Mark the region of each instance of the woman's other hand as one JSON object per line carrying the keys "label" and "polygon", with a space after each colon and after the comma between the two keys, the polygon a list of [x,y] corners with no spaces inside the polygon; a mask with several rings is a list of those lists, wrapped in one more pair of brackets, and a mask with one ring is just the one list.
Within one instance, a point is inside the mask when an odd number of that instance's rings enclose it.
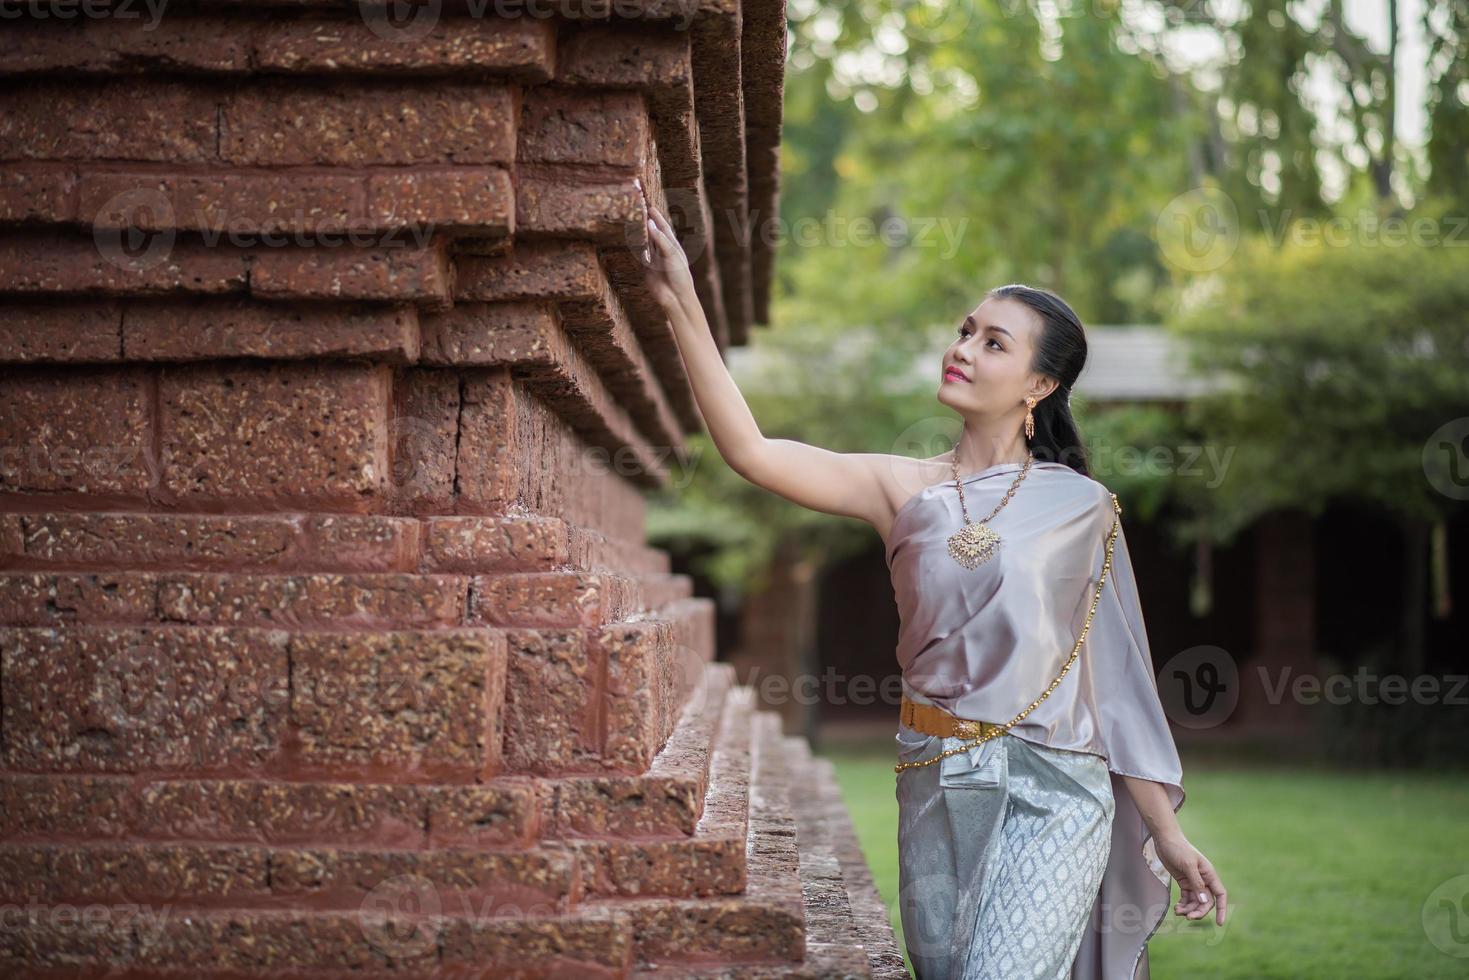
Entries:
{"label": "woman's other hand", "polygon": [[1226,916],[1227,900],[1225,887],[1209,860],[1181,835],[1155,839],[1156,851],[1165,868],[1180,885],[1181,898],[1174,906],[1174,913],[1194,920],[1205,916],[1217,898],[1216,923],[1223,926]]}

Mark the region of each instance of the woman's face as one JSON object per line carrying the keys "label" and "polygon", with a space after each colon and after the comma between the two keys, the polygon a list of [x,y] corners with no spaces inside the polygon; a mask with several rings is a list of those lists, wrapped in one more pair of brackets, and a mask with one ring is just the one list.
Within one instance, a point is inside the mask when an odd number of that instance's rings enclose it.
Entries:
{"label": "woman's face", "polygon": [[1041,328],[1039,317],[1024,304],[1014,299],[990,297],[983,302],[958,326],[955,338],[943,355],[938,399],[941,403],[959,410],[965,409],[989,415],[1001,415],[1017,408],[1023,411],[1025,397],[1032,393],[1039,399],[1048,386],[1043,377],[1031,370],[1034,343]]}

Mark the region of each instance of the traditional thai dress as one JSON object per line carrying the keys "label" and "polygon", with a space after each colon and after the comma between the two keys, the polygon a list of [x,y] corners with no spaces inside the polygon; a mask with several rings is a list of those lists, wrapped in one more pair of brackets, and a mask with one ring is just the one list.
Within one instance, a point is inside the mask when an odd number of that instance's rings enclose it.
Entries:
{"label": "traditional thai dress", "polygon": [[[909,956],[919,980],[1012,980],[1071,977],[1075,980],[1147,980],[1146,945],[1170,907],[1170,879],[1121,775],[1162,782],[1175,812],[1184,804],[1181,765],[1160,700],[1125,535],[1119,527],[1101,596],[1077,660],[1051,693],[1006,733],[929,765],[898,772],[900,910]],[[1116,511],[1105,486],[1061,463],[1038,460],[1007,505],[988,524],[1002,539],[994,556],[970,570],[949,555],[947,539],[964,524],[953,479],[924,488],[898,509],[885,553],[902,622],[897,650],[905,694],[917,702],[937,704],[958,717],[1004,724],[1042,694],[1064,666],[1087,619]],[[976,520],[992,512],[1023,465],[1003,462],[962,478],[968,512]],[[965,740],[923,734],[900,722],[896,738],[899,762],[929,759]]]}

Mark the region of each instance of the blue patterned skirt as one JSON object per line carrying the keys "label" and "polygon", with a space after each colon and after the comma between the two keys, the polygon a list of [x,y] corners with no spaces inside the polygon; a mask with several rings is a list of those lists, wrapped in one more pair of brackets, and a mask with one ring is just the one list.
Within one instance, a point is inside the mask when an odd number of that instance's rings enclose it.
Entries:
{"label": "blue patterned skirt", "polygon": [[[1069,977],[1108,863],[1115,803],[1106,760],[1094,754],[1056,749],[1006,733],[932,764],[897,772],[900,911],[906,946],[917,980],[1064,980]],[[900,723],[896,738],[899,763],[927,759],[963,743],[962,738],[928,736]]]}

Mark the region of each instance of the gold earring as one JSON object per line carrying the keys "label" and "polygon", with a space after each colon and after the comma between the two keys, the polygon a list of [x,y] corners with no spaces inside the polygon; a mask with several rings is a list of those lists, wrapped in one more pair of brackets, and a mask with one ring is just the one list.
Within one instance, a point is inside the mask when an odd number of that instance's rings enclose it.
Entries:
{"label": "gold earring", "polygon": [[1026,400],[1027,408],[1027,413],[1024,425],[1026,439],[1030,439],[1034,437],[1034,417],[1032,413],[1032,409],[1035,403],[1035,399],[1031,396],[1027,396]]}

